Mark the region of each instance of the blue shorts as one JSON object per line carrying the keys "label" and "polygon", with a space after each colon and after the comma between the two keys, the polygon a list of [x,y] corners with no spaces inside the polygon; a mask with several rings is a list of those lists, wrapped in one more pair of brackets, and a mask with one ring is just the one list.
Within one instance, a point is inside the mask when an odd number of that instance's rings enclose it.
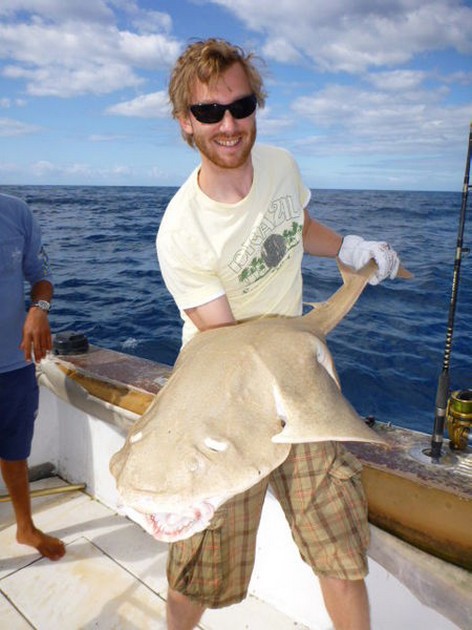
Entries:
{"label": "blue shorts", "polygon": [[25,367],[5,373],[0,373],[0,459],[14,461],[27,459],[30,455],[33,436],[34,424],[38,409],[39,399],[39,390],[36,378],[34,363]]}

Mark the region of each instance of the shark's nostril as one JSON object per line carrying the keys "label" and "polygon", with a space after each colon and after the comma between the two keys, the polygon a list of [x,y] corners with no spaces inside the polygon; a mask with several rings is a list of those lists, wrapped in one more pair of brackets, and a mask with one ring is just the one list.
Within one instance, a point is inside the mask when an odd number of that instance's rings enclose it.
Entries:
{"label": "shark's nostril", "polygon": [[192,473],[195,473],[204,468],[203,463],[199,457],[194,456],[189,458],[188,459],[186,463],[187,470]]}

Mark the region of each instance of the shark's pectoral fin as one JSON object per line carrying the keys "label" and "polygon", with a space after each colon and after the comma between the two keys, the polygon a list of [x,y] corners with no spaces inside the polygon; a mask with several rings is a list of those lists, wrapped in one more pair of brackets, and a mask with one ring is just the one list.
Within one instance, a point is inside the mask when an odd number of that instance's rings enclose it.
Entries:
{"label": "shark's pectoral fin", "polygon": [[276,443],[300,443],[322,441],[362,441],[386,444],[385,440],[367,426],[344,397],[337,385],[322,365],[318,364],[304,381],[304,387],[302,391],[296,383],[287,383],[275,387],[274,396],[278,416],[284,429],[272,437],[272,441]]}

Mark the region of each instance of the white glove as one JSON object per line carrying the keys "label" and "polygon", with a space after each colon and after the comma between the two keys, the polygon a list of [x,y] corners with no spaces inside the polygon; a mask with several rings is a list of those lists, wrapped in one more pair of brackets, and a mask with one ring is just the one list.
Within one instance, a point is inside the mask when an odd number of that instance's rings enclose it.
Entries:
{"label": "white glove", "polygon": [[370,259],[374,259],[378,267],[378,270],[368,283],[372,285],[376,285],[386,278],[394,279],[398,273],[400,262],[398,255],[387,242],[371,241],[366,241],[361,237],[354,235],[347,235],[343,240],[338,256],[341,262],[353,268],[357,271],[367,264]]}

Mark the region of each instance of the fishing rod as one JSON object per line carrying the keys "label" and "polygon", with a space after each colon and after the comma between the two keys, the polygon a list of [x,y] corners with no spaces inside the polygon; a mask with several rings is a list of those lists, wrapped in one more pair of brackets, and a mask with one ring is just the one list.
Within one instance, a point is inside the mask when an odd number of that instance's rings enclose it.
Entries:
{"label": "fishing rod", "polygon": [[468,249],[463,249],[463,239],[467,206],[468,192],[470,188],[469,181],[472,141],[472,122],[469,131],[468,147],[464,179],[457,241],[453,275],[451,295],[442,370],[438,379],[438,383],[435,402],[435,415],[433,433],[431,443],[431,458],[433,463],[439,463],[442,449],[443,437],[450,383],[449,371],[453,332],[462,257],[464,253],[469,253]]}

